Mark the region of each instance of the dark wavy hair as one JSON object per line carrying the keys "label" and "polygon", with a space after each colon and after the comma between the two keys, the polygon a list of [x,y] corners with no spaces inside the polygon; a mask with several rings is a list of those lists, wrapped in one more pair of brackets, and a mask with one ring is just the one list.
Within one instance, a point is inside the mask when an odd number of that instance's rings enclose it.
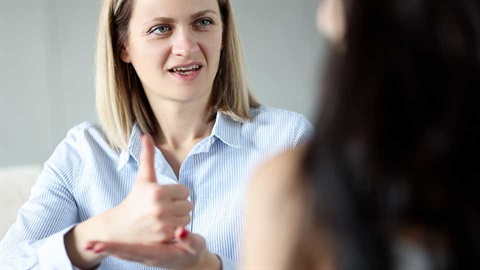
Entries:
{"label": "dark wavy hair", "polygon": [[338,244],[337,261],[339,269],[395,269],[394,242],[404,228],[415,228],[421,232],[424,247],[440,259],[434,260],[433,269],[480,269],[480,184],[480,110],[480,19],[480,0],[344,0],[346,30],[341,50],[332,51],[322,87],[321,106],[316,127],[317,135],[306,157],[305,168],[308,173],[307,196],[314,210],[313,224],[327,228]]}

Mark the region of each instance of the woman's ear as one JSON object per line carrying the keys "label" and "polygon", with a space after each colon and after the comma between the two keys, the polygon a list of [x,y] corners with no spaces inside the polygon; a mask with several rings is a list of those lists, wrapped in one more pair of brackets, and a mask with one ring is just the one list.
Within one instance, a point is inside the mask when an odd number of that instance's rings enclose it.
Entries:
{"label": "woman's ear", "polygon": [[121,60],[126,63],[131,63],[130,55],[128,51],[125,47],[122,47],[122,49],[120,55]]}

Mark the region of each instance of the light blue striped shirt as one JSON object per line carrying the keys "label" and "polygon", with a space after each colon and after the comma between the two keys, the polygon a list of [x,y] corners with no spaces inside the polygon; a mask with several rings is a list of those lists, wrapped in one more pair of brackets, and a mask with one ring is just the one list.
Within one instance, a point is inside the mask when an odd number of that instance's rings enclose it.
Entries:
{"label": "light blue striped shirt", "polygon": [[[29,200],[20,209],[16,222],[1,241],[2,267],[21,269],[42,268],[47,269],[72,269],[63,242],[64,235],[76,224],[116,206],[126,198],[130,191],[138,172],[141,147],[141,132],[138,126],[134,126],[127,151],[117,152],[109,146],[100,127],[90,123],[84,123],[72,128],[46,163],[32,190]],[[261,106],[252,110],[253,122],[237,122],[222,113],[217,113],[216,120],[211,135],[195,145],[181,166],[178,179],[159,149],[155,148],[155,169],[158,183],[163,184],[181,183],[189,188],[191,192],[190,198],[194,205],[192,220],[187,229],[206,238],[208,249],[221,257],[224,269],[234,268],[234,262],[240,259],[244,197],[250,175],[261,162],[279,152],[306,142],[313,134],[313,127],[303,115],[293,112]],[[101,269],[153,269],[137,263],[129,262],[108,256],[100,265]]]}

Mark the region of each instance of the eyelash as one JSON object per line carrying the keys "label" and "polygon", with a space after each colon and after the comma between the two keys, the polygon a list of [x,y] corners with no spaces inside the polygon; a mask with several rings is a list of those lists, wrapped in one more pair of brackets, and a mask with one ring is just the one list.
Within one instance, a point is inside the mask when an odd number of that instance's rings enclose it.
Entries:
{"label": "eyelash", "polygon": [[195,20],[195,24],[197,24],[197,25],[202,22],[208,22],[208,25],[202,26],[199,27],[207,27],[211,25],[214,25],[214,23],[212,19],[208,18],[203,18],[201,19],[200,19],[196,21]]}
{"label": "eyelash", "polygon": [[[154,33],[158,35],[165,35],[167,32],[172,30],[172,27],[168,25],[158,25],[149,30],[147,33],[150,34]],[[202,18],[198,20],[197,19],[194,23],[194,26],[198,26],[200,28],[206,28],[210,26],[215,24],[213,20],[209,18]],[[168,28],[165,32],[155,33],[156,31],[160,29],[161,28]],[[203,22],[204,23],[209,23],[206,25],[201,25],[199,24]]]}
{"label": "eyelash", "polygon": [[[152,28],[152,29],[148,31],[148,34],[150,34],[154,33],[158,35],[162,35],[166,34],[167,31],[171,31],[171,27],[167,25],[158,25],[160,26],[156,26]],[[161,28],[167,28],[169,29],[165,32],[155,33],[158,29],[160,29]]]}

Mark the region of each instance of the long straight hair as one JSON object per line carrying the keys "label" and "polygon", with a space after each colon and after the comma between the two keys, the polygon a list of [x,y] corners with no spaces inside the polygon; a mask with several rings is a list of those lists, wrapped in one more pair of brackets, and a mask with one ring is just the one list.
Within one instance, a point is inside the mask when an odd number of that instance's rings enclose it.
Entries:
{"label": "long straight hair", "polygon": [[[305,169],[310,177],[306,178],[306,193],[313,215],[311,226],[325,228],[336,240],[338,269],[395,269],[394,242],[401,228],[413,226],[423,232],[426,240],[425,248],[435,254],[441,253],[444,260],[441,264],[433,265],[434,269],[480,269],[480,201],[478,197],[480,177],[480,168],[477,157],[480,153],[480,43],[480,2],[475,0],[344,0],[346,31],[341,52],[333,50],[322,87],[322,109],[318,114],[317,135],[305,159]],[[308,265],[317,265],[313,254]]]}

